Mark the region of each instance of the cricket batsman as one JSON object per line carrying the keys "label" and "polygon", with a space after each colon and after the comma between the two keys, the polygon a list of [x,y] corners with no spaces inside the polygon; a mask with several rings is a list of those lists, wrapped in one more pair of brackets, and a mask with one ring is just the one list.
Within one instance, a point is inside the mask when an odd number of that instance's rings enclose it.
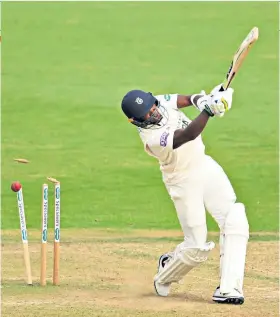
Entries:
{"label": "cricket batsman", "polygon": [[[172,283],[178,282],[195,267],[207,260],[208,255],[215,245],[212,241],[207,242],[206,209],[217,222],[220,230],[220,282],[213,295],[212,300],[219,303],[238,304],[243,304],[244,300],[243,289],[243,284],[247,244],[249,236],[249,227],[244,204],[236,201],[236,196],[230,181],[220,165],[209,156],[205,154],[205,147],[202,140],[201,134],[210,119],[223,116],[232,106],[233,89],[229,87],[226,91],[220,92],[221,85],[217,85],[208,95],[203,90],[200,94],[186,95],[174,94],[156,95],[140,90],[129,91],[122,100],[121,107],[130,122],[138,128],[139,135],[144,145],[144,150],[151,156],[158,160],[165,186],[174,204],[185,239],[171,252],[161,255],[158,265],[158,271],[154,278],[154,285],[156,293],[160,296],[168,296]],[[192,122],[180,109],[193,106],[199,110],[199,114]]]}

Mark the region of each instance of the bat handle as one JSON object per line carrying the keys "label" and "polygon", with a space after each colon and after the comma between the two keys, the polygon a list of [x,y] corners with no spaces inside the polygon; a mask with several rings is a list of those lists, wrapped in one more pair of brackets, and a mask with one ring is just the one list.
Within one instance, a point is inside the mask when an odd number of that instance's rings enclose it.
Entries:
{"label": "bat handle", "polygon": [[222,84],[219,90],[221,92],[226,90],[225,86],[223,85],[225,84]]}

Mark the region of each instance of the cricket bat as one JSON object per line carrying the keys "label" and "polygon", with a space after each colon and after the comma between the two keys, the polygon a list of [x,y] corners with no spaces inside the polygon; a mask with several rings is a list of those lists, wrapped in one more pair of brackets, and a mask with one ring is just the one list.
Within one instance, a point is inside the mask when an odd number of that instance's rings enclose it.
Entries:
{"label": "cricket bat", "polygon": [[258,27],[254,27],[249,33],[243,41],[234,55],[226,76],[226,78],[221,87],[220,91],[225,91],[230,85],[233,79],[240,68],[243,62],[253,45],[258,39],[259,33]]}

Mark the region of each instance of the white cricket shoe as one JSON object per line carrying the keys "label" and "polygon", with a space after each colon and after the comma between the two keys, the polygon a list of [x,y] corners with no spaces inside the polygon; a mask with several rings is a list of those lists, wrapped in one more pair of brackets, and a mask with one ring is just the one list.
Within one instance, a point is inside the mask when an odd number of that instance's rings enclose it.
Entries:
{"label": "white cricket shoe", "polygon": [[212,298],[214,302],[221,303],[231,304],[240,305],[244,303],[244,297],[242,293],[241,293],[236,289],[228,293],[221,293],[220,290],[220,286],[218,286],[215,291]]}
{"label": "white cricket shoe", "polygon": [[[157,277],[157,274],[154,278],[154,286],[156,293],[160,296],[164,296],[164,297],[168,296],[168,295],[170,291],[170,287],[171,283],[163,284],[160,283],[156,281]],[[158,264],[158,273],[163,270],[164,266],[172,259],[172,255],[171,253],[167,253],[160,256]]]}

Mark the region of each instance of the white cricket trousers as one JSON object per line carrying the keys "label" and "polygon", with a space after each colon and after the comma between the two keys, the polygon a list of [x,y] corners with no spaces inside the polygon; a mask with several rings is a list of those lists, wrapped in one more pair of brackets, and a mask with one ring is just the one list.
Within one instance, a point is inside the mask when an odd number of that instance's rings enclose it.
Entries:
{"label": "white cricket trousers", "polygon": [[195,165],[181,182],[177,184],[166,184],[167,190],[174,203],[179,221],[184,234],[185,245],[198,247],[206,242],[207,238],[206,209],[215,220],[222,232],[226,217],[236,200],[236,196],[232,186],[227,176],[221,166],[209,156],[205,155],[205,159]]}

